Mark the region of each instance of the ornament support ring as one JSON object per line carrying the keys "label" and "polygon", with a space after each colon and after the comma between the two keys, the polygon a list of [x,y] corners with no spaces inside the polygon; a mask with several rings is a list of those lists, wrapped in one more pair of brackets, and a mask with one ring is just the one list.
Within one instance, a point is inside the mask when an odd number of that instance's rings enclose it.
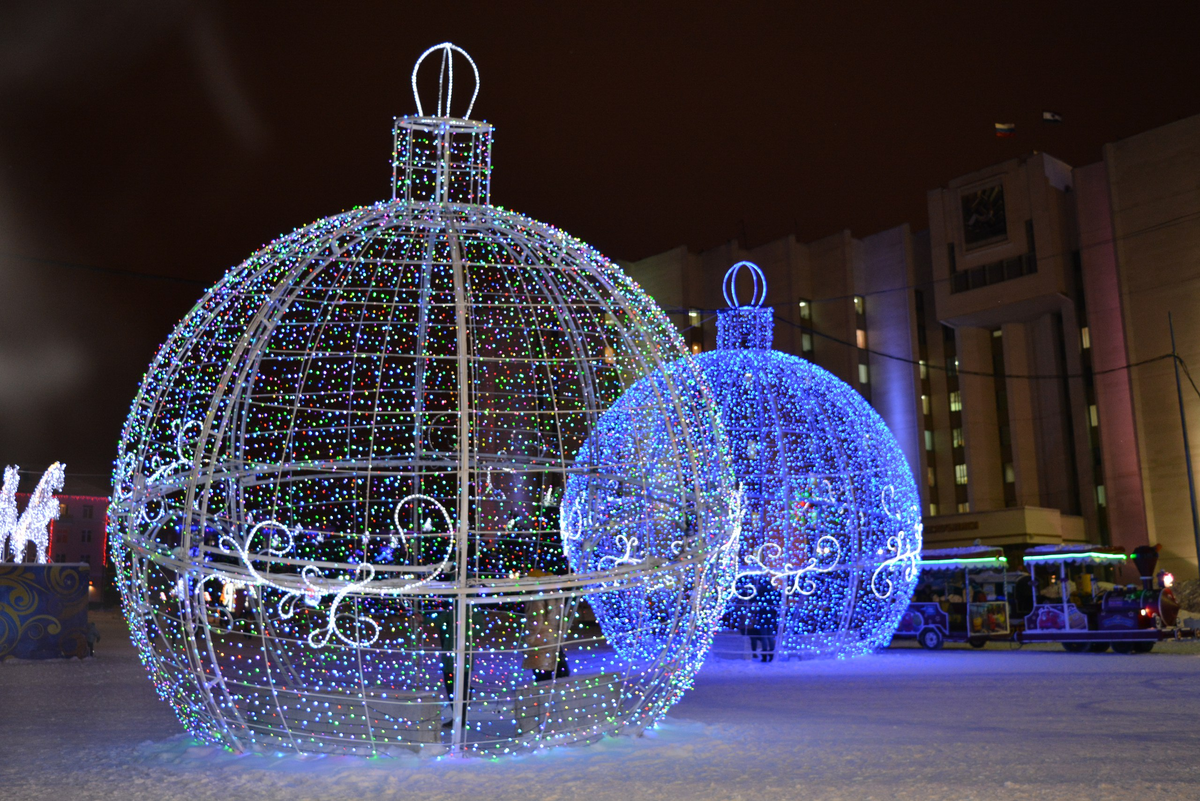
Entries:
{"label": "ornament support ring", "polygon": [[741,268],[745,267],[749,270],[753,284],[752,296],[747,306],[761,307],[766,298],[767,284],[765,276],[760,268],[752,262],[743,260],[736,263],[725,274],[722,287],[724,298],[730,308],[739,308],[743,307],[738,301],[736,285],[736,279]]}

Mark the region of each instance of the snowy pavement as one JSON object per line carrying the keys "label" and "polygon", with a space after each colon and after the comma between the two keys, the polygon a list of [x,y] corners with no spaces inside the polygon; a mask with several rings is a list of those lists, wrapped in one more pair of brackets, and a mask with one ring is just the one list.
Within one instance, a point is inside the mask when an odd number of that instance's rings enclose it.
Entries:
{"label": "snowy pavement", "polygon": [[156,698],[116,615],[94,615],[104,633],[95,660],[0,664],[0,798],[13,801],[52,799],[288,799],[465,799],[469,801],[567,799],[809,799],[959,801],[970,799],[1172,799],[1200,799],[1200,648],[1167,644],[1146,655],[1068,654],[1053,647],[926,652],[904,647],[850,662],[781,662],[765,665],[737,660],[711,659],[690,692],[658,729],[640,738],[610,738],[601,743],[498,761],[462,759],[239,756],[189,741],[166,705]]}

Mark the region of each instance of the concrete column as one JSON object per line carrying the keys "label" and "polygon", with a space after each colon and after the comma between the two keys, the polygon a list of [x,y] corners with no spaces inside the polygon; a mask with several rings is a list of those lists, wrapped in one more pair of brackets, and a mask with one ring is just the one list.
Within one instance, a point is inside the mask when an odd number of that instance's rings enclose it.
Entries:
{"label": "concrete column", "polygon": [[1004,508],[1004,501],[994,380],[992,376],[992,332],[981,328],[959,328],[955,333],[960,367],[959,382],[962,394],[965,453],[968,472],[968,495],[972,511],[986,511]]}
{"label": "concrete column", "polygon": [[1022,323],[1006,323],[1001,327],[1005,371],[1010,377],[1005,379],[1013,465],[1016,476],[1016,500],[1018,506],[1044,506],[1040,494],[1038,441],[1035,424],[1034,381],[1010,376],[1035,374],[1030,357],[1027,327]]}

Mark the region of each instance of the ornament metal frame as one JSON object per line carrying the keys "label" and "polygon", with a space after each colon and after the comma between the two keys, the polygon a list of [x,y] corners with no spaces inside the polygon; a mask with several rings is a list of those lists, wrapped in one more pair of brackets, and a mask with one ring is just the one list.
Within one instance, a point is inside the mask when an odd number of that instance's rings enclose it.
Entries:
{"label": "ornament metal frame", "polygon": [[[195,736],[234,748],[368,755],[408,752],[500,754],[589,739],[653,724],[692,682],[731,591],[740,513],[718,419],[697,366],[674,369],[653,402],[637,412],[662,435],[620,465],[576,463],[575,456],[605,412],[630,385],[687,355],[683,341],[653,301],[597,251],[557,229],[490,205],[491,125],[449,115],[457,47],[445,42],[423,53],[412,73],[419,114],[395,121],[393,199],[313,223],[275,241],[227,274],[187,315],[155,358],[133,403],[116,461],[109,532],[124,608],[135,643],[161,695]],[[637,548],[591,543],[602,569],[575,574],[564,564],[559,503],[568,479],[581,489],[575,511],[601,488],[643,508]],[[628,592],[654,592],[660,602],[636,625],[671,634],[655,654],[619,654],[587,613],[587,600]],[[440,54],[438,113],[424,117],[416,80],[421,63]],[[604,526],[605,508],[589,508],[586,519]]]}

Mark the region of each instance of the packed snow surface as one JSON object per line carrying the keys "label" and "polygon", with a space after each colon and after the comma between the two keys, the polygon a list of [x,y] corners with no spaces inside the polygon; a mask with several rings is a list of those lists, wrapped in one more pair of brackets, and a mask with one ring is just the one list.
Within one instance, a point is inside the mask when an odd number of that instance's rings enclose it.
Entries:
{"label": "packed snow surface", "polygon": [[779,661],[765,665],[742,660],[710,659],[690,692],[661,726],[642,737],[612,737],[596,744],[501,760],[413,757],[378,759],[241,755],[191,741],[148,681],[116,614],[93,612],[103,634],[95,659],[54,662],[6,662],[0,665],[0,798],[15,801],[75,799],[288,799],[454,799],[458,801],[654,799],[808,799],[960,801],[967,799],[1194,799],[1200,796],[1200,648],[1168,643],[1145,655],[1069,654],[1051,646],[923,651],[903,646],[853,661]]}

